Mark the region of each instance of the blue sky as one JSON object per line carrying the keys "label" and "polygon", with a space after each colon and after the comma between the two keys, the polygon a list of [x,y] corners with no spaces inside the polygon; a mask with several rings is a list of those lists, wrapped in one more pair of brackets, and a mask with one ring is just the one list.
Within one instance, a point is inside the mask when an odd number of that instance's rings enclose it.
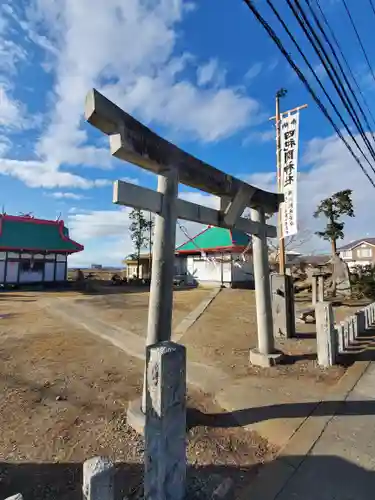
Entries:
{"label": "blue sky", "polygon": [[[126,179],[144,186],[155,187],[157,178],[137,167],[111,158],[107,140],[83,121],[84,99],[87,91],[95,87],[147,125],[191,153],[223,170],[269,190],[274,190],[275,150],[274,125],[268,119],[274,112],[274,94],[281,87],[288,88],[288,95],[282,102],[282,110],[308,102],[309,107],[301,113],[299,199],[299,220],[301,231],[313,233],[320,225],[311,215],[319,200],[340,189],[353,188],[357,218],[347,224],[346,240],[375,234],[372,212],[374,208],[373,189],[355,164],[282,56],[241,0],[203,0],[199,2],[178,0],[47,0],[2,2],[0,9],[0,162],[1,202],[8,213],[33,212],[35,216],[53,219],[61,214],[74,238],[85,245],[85,251],[72,257],[71,263],[83,265],[92,263],[117,264],[131,249],[128,228],[128,210],[112,204],[112,182],[117,179]],[[320,1],[372,109],[375,103],[375,82],[371,79],[340,0]],[[375,49],[372,42],[375,19],[367,1],[348,0],[371,61],[375,61]],[[325,74],[291,17],[285,2],[278,0],[277,5],[293,29],[323,82],[329,88]],[[181,185],[181,197],[211,206],[217,206],[217,199]],[[257,6],[274,27],[278,24],[263,0],[257,0]],[[327,247],[314,236],[307,245],[306,250],[321,251]],[[193,224],[187,224],[192,237],[199,228]],[[290,51],[295,52],[282,34]],[[178,232],[180,243],[184,236]]]}

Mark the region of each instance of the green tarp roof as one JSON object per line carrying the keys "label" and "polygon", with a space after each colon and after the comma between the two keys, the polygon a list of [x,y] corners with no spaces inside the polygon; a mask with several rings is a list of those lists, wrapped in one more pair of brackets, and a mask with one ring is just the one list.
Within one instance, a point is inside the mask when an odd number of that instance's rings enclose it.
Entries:
{"label": "green tarp roof", "polygon": [[197,235],[191,240],[180,246],[176,250],[177,253],[182,252],[198,252],[201,250],[207,250],[234,249],[237,247],[246,247],[250,241],[250,237],[246,234],[235,229],[231,230],[223,228],[209,227]]}
{"label": "green tarp roof", "polygon": [[2,215],[0,217],[0,250],[22,250],[55,251],[66,252],[71,253],[83,250],[83,246],[70,239],[68,230],[64,225],[62,221],[47,221],[25,217]]}

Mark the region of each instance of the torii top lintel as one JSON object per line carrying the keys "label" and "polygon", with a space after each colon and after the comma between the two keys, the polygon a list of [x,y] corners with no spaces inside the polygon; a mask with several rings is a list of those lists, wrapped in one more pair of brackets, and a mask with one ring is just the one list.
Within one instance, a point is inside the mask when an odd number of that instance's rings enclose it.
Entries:
{"label": "torii top lintel", "polygon": [[165,169],[174,168],[178,170],[179,182],[220,197],[228,197],[233,199],[240,189],[249,189],[250,194],[248,206],[261,206],[269,213],[275,213],[283,199],[282,194],[268,192],[252,186],[198,159],[159,136],[127,113],[96,90],[92,89],[87,95],[85,106],[85,117],[88,122],[106,134],[110,136],[110,146],[112,155],[158,174],[162,173]]}

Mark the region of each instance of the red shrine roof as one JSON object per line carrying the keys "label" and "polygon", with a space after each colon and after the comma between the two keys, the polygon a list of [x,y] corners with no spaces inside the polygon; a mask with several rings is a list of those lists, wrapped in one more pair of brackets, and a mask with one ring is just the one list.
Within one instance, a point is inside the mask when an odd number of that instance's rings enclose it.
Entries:
{"label": "red shrine roof", "polygon": [[38,219],[31,216],[15,216],[4,214],[0,214],[0,251],[17,251],[21,250],[30,251],[68,253],[73,253],[81,251],[85,248],[70,238],[69,233],[62,220],[57,221]]}

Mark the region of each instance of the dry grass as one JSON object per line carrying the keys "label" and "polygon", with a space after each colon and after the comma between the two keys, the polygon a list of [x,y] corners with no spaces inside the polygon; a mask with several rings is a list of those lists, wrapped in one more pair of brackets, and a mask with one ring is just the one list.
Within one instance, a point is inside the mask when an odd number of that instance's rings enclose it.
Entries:
{"label": "dry grass", "polygon": [[[139,396],[142,380],[143,362],[127,355],[110,344],[89,334],[85,329],[58,321],[48,310],[43,293],[8,293],[0,295],[0,424],[2,431],[0,435],[0,498],[22,491],[26,499],[81,499],[81,463],[89,457],[99,454],[109,456],[119,464],[119,483],[124,494],[141,482],[144,441],[126,423],[126,408],[129,401]],[[208,478],[214,471],[223,477],[232,477],[238,489],[249,482],[259,464],[272,459],[276,450],[257,434],[240,428],[218,429],[195,427],[188,434],[188,459],[200,476]],[[194,391],[189,394],[189,404],[211,413],[220,413],[222,409],[213,403],[209,395]],[[176,302],[181,309],[182,314],[186,314],[189,295],[181,295]],[[48,298],[58,296],[77,298],[76,292],[48,293]],[[135,308],[131,301],[129,308]]]}

